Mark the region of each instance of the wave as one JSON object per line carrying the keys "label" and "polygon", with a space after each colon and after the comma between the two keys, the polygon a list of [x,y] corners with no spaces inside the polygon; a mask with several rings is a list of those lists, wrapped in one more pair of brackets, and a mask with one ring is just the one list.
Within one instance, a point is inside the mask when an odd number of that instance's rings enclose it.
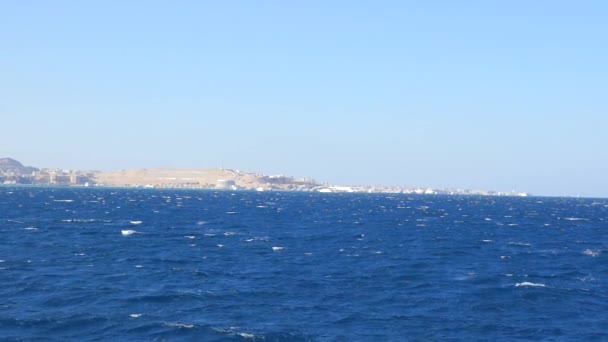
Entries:
{"label": "wave", "polygon": [[601,251],[599,250],[595,250],[587,249],[582,252],[585,256],[586,255],[594,257],[597,257],[601,255]]}
{"label": "wave", "polygon": [[194,328],[195,325],[176,322],[167,322],[162,324],[165,326],[170,327],[174,327],[190,329]]}
{"label": "wave", "polygon": [[516,283],[515,286],[518,287],[546,287],[546,285],[541,283],[526,282],[522,282],[520,283]]}
{"label": "wave", "polygon": [[587,221],[590,219],[585,218],[571,217],[562,218],[565,220],[568,221]]}

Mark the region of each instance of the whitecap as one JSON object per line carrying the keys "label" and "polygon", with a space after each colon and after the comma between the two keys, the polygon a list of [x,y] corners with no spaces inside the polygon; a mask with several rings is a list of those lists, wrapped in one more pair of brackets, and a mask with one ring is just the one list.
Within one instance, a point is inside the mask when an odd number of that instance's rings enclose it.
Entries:
{"label": "whitecap", "polygon": [[7,220],[7,222],[17,223],[22,224],[26,222],[23,222],[15,220],[9,220],[11,219]]}
{"label": "whitecap", "polygon": [[221,248],[225,246],[222,244],[217,244],[217,247]]}
{"label": "whitecap", "polygon": [[564,220],[571,221],[586,221],[589,219],[584,218],[570,217],[566,217],[568,218],[564,218]]}
{"label": "whitecap", "polygon": [[276,252],[277,251],[283,250],[285,248],[283,247],[274,246],[273,248],[272,246],[272,250]]}
{"label": "whitecap", "polygon": [[130,314],[129,316],[132,318],[138,318],[142,316],[142,314]]}
{"label": "whitecap", "polygon": [[529,287],[546,287],[546,285],[545,284],[529,282],[523,282],[519,283],[516,283],[515,286],[518,287],[528,286]]}
{"label": "whitecap", "polygon": [[225,236],[229,236],[236,235],[236,233],[232,232],[224,232],[223,235]]}
{"label": "whitecap", "polygon": [[527,247],[532,246],[528,243],[514,242],[509,242],[508,245],[520,246]]}
{"label": "whitecap", "polygon": [[124,236],[128,236],[136,233],[140,233],[138,231],[132,230],[121,230],[121,234]]}
{"label": "whitecap", "polygon": [[601,251],[597,250],[585,249],[587,250],[583,251],[583,254],[586,255],[590,256],[595,257],[599,256],[601,253]]}
{"label": "whitecap", "polygon": [[238,212],[233,211],[230,211],[226,212],[226,214],[233,215],[233,214],[237,214]]}
{"label": "whitecap", "polygon": [[133,267],[138,268],[143,268],[143,266],[141,265],[136,265]]}
{"label": "whitecap", "polygon": [[240,336],[246,339],[253,339],[257,338],[257,336],[253,334],[247,333],[236,333],[236,335]]}
{"label": "whitecap", "polygon": [[194,239],[196,237],[194,236],[188,235],[183,237],[190,239]]}
{"label": "whitecap", "polygon": [[61,202],[70,203],[75,201],[70,199],[67,199],[63,200],[54,200],[54,202]]}
{"label": "whitecap", "polygon": [[165,326],[173,327],[186,328],[190,329],[194,327],[194,325],[190,324],[177,323],[173,323],[169,322],[170,323],[164,323]]}
{"label": "whitecap", "polygon": [[38,230],[38,228],[34,227],[27,227],[22,229],[26,230]]}
{"label": "whitecap", "polygon": [[139,225],[143,223],[143,221],[133,221],[133,220],[129,222],[133,225]]}
{"label": "whitecap", "polygon": [[492,243],[495,241],[493,240],[485,239],[480,241],[483,241],[481,242],[488,243]]}

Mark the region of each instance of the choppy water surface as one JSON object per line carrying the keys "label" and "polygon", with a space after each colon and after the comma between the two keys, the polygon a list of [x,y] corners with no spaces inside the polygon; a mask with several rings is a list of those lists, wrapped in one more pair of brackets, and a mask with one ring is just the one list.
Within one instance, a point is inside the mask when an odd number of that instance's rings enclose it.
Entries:
{"label": "choppy water surface", "polygon": [[433,340],[608,340],[608,265],[607,258],[608,200],[590,199],[460,197],[357,194],[278,193],[0,187],[0,338],[10,340],[234,340],[294,341]]}

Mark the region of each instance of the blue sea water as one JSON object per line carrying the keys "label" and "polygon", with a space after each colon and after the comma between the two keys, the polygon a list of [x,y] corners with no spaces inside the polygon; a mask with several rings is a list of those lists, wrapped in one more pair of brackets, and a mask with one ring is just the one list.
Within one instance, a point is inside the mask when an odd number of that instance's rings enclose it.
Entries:
{"label": "blue sea water", "polygon": [[313,193],[0,187],[0,340],[4,340],[237,341],[331,341],[608,340],[608,199],[423,196],[384,194],[325,194]]}

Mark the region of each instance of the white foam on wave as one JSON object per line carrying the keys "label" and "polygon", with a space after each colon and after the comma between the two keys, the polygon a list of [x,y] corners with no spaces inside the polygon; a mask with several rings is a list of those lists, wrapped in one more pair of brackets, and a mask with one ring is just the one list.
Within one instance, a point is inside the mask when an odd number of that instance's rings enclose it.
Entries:
{"label": "white foam on wave", "polygon": [[217,244],[217,247],[221,248],[225,246],[222,244]]}
{"label": "white foam on wave", "polygon": [[66,222],[73,223],[71,222],[81,223],[94,222],[99,220],[96,219],[63,219],[62,222]]}
{"label": "white foam on wave", "polygon": [[25,222],[14,220],[9,220],[11,219],[7,220],[7,222],[17,223],[22,224],[26,223]]}
{"label": "white foam on wave", "polygon": [[577,279],[582,282],[594,282],[595,280],[595,278],[591,276],[585,276],[587,277],[577,278]]}
{"label": "white foam on wave", "polygon": [[586,221],[589,219],[583,218],[571,217],[568,217],[564,218],[564,220],[571,221]]}
{"label": "white foam on wave", "polygon": [[241,332],[237,332],[234,330],[240,329],[242,329],[238,327],[231,327],[227,328],[214,328],[212,329],[218,332],[232,335],[239,336],[245,339],[256,339],[260,338],[261,339],[265,339],[264,336],[259,336],[251,333]]}
{"label": "white foam on wave", "polygon": [[130,314],[129,316],[132,318],[138,318],[142,316],[142,314]]}
{"label": "white foam on wave", "polygon": [[139,225],[143,223],[143,221],[133,220],[132,220],[129,222],[133,225]]}
{"label": "white foam on wave", "polygon": [[190,239],[195,239],[195,236],[189,235],[187,235],[183,237]]}
{"label": "white foam on wave", "polygon": [[481,242],[488,243],[493,243],[494,241],[495,240],[485,239],[480,241],[483,241]]}
{"label": "white foam on wave", "polygon": [[52,200],[55,202],[62,202],[69,203],[74,202],[74,200],[68,199],[63,199],[59,200]]}
{"label": "white foam on wave", "polygon": [[22,229],[27,230],[34,231],[39,229],[35,227],[34,227],[27,227]]}
{"label": "white foam on wave", "polygon": [[173,327],[185,328],[190,329],[194,327],[195,326],[191,324],[177,323],[179,322],[171,323],[173,322],[168,322],[163,324],[164,326]]}
{"label": "white foam on wave", "polygon": [[532,246],[528,243],[520,242],[510,242],[506,245],[510,245],[519,246],[527,247]]}
{"label": "white foam on wave", "polygon": [[276,251],[280,251],[284,249],[284,247],[274,246],[273,245],[272,250],[276,252]]}
{"label": "white foam on wave", "polygon": [[516,283],[515,286],[518,287],[546,287],[546,285],[541,283],[526,282],[522,282],[520,283]]}
{"label": "white foam on wave", "polygon": [[256,241],[260,241],[267,242],[271,239],[268,237],[253,237],[251,238],[245,239],[244,241],[249,242]]}
{"label": "white foam on wave", "polygon": [[594,257],[598,257],[601,253],[601,251],[600,250],[596,250],[586,249],[587,250],[583,251],[583,254],[586,255]]}
{"label": "white foam on wave", "polygon": [[142,233],[134,230],[121,230],[121,234],[124,236],[127,236],[138,233]]}
{"label": "white foam on wave", "polygon": [[236,335],[240,336],[246,339],[253,339],[257,338],[257,336],[253,334],[248,333],[244,333],[244,332],[242,333],[237,333]]}

